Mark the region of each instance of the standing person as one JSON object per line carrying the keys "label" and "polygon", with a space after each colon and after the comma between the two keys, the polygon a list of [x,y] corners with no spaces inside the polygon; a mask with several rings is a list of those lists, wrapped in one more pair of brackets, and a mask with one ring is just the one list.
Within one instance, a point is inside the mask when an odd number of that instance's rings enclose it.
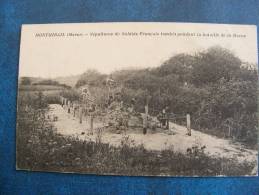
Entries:
{"label": "standing person", "polygon": [[132,98],[131,101],[130,109],[131,113],[134,113],[135,112],[135,108],[136,102],[135,98]]}
{"label": "standing person", "polygon": [[108,99],[107,106],[108,108],[110,106],[113,101],[113,96],[110,95]]}
{"label": "standing person", "polygon": [[162,128],[162,113],[160,111],[158,115],[157,114],[157,119],[159,122],[159,127]]}

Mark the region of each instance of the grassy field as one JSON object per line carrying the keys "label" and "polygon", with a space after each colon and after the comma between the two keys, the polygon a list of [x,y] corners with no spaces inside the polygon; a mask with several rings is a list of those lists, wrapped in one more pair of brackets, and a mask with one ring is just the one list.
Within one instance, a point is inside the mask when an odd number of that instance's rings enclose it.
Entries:
{"label": "grassy field", "polygon": [[[60,93],[64,90],[65,90],[65,88],[61,86],[45,85],[19,85],[19,92],[20,96],[18,97],[31,96],[35,96],[39,93],[42,93],[45,97],[45,99],[50,99],[50,100],[54,99],[58,100],[58,97]],[[53,103],[53,101],[51,101],[47,103]],[[54,103],[57,102],[59,101],[54,101]]]}
{"label": "grassy field", "polygon": [[19,88],[20,91],[54,91],[52,90],[56,91],[59,91],[64,89],[64,87],[51,85],[20,85]]}

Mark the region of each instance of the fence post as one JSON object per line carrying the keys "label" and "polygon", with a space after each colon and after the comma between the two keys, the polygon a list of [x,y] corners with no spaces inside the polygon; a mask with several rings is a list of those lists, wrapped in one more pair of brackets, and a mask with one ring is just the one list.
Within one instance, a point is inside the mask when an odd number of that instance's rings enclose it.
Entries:
{"label": "fence post", "polygon": [[73,111],[73,117],[75,117],[76,111],[76,106],[74,104]]}
{"label": "fence post", "polygon": [[70,108],[71,104],[70,100],[68,100],[68,113],[70,113]]}
{"label": "fence post", "polygon": [[60,103],[62,106],[63,108],[63,98],[64,97],[60,96]]}
{"label": "fence post", "polygon": [[65,98],[64,105],[65,105],[64,108],[67,109],[67,100],[68,102],[67,98]]}
{"label": "fence post", "polygon": [[93,116],[94,115],[90,114],[90,134],[93,134]]}
{"label": "fence post", "polygon": [[82,123],[82,108],[83,107],[79,106],[79,122]]}
{"label": "fence post", "polygon": [[148,105],[146,105],[145,108],[145,114],[148,115],[148,110],[149,112],[148,108]]}
{"label": "fence post", "polygon": [[146,105],[145,108],[145,113],[143,117],[143,134],[146,134],[147,133],[148,121],[148,105]]}
{"label": "fence post", "polygon": [[187,114],[186,119],[187,117],[187,135],[191,136],[191,125],[190,114]]}
{"label": "fence post", "polygon": [[231,128],[229,124],[228,129],[228,137],[231,137]]}

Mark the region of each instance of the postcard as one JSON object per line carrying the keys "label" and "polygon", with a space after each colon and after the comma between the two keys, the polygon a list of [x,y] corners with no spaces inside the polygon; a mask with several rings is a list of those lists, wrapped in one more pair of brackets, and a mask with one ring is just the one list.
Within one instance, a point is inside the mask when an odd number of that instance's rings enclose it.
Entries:
{"label": "postcard", "polygon": [[258,117],[257,113],[258,95],[258,62],[256,25],[180,23],[100,23],[38,24],[22,25],[21,34],[17,104],[16,155],[16,170],[42,171],[87,174],[144,176],[258,176]]}

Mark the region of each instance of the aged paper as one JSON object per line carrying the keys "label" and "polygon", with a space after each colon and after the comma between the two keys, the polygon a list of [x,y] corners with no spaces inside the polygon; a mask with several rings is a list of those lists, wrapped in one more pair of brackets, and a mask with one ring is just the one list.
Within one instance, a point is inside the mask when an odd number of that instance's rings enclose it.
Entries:
{"label": "aged paper", "polygon": [[257,37],[256,26],[247,25],[177,23],[82,23],[80,24],[39,24],[22,26],[21,36],[17,106],[17,169],[39,171],[71,172],[97,174],[172,176],[257,176],[257,142],[258,129],[257,106],[257,63]]}

